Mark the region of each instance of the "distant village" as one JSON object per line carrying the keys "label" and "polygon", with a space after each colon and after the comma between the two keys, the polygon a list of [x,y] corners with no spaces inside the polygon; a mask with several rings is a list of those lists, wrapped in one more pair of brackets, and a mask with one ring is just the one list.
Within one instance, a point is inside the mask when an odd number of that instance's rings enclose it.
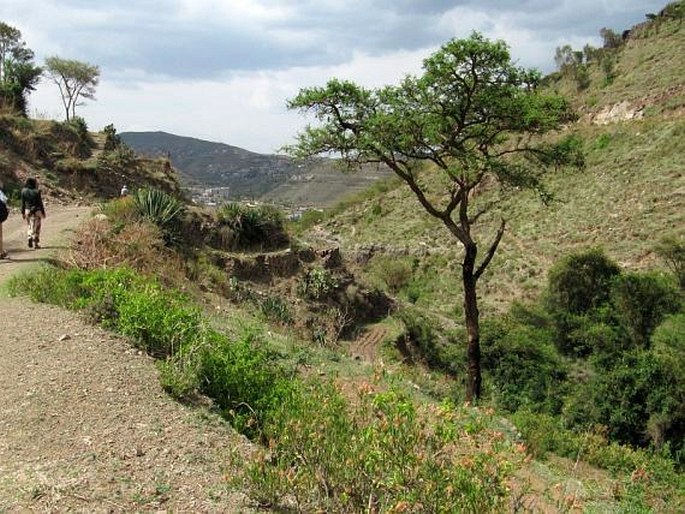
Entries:
{"label": "distant village", "polygon": [[[192,186],[185,188],[194,204],[209,207],[218,207],[224,204],[234,202],[246,204],[251,207],[256,207],[266,203],[255,199],[235,198],[231,197],[231,188],[218,186],[209,188],[203,187]],[[293,221],[299,219],[305,211],[312,210],[312,207],[301,207],[285,206],[279,205],[278,207],[282,209],[287,219]],[[319,211],[323,209],[313,209]]]}
{"label": "distant village", "polygon": [[201,187],[188,187],[187,190],[193,203],[201,205],[212,206],[220,205],[231,201],[230,193],[231,189],[230,187],[221,187],[220,186],[207,188]]}

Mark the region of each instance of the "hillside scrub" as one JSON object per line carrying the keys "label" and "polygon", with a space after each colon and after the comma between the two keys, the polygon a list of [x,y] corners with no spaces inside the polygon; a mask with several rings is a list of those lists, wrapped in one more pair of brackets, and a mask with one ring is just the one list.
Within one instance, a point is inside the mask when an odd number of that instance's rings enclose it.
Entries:
{"label": "hillside scrub", "polygon": [[539,306],[515,308],[507,317],[487,323],[486,337],[488,344],[484,361],[488,372],[495,384],[493,395],[498,405],[513,412],[520,409],[560,416],[566,425],[577,430],[590,430],[594,427],[604,426],[608,440],[640,447],[653,447],[669,455],[679,466],[683,467],[683,438],[685,434],[685,385],[680,378],[678,350],[684,344],[677,332],[678,321],[685,311],[685,300],[673,276],[648,272],[625,272],[600,250],[593,249],[563,258],[549,273],[547,294]]}
{"label": "hillside scrub", "polygon": [[41,272],[12,279],[9,291],[27,293],[33,299],[87,312],[90,318],[131,339],[133,344],[160,359],[164,386],[177,397],[188,398],[197,392],[209,395],[223,415],[241,432],[267,445],[258,459],[246,466],[244,479],[256,501],[273,506],[288,503],[293,496],[301,509],[322,508],[332,512],[360,511],[370,505],[383,511],[403,505],[406,512],[447,511],[456,505],[482,512],[496,511],[510,502],[509,478],[524,457],[523,449],[489,427],[491,419],[475,410],[446,405],[425,411],[407,397],[370,386],[360,389],[360,402],[350,403],[334,387],[302,382],[285,364],[279,353],[269,350],[268,342],[254,331],[234,340],[208,327],[202,316],[186,295],[161,287],[157,281],[123,268],[87,271],[46,268]]}

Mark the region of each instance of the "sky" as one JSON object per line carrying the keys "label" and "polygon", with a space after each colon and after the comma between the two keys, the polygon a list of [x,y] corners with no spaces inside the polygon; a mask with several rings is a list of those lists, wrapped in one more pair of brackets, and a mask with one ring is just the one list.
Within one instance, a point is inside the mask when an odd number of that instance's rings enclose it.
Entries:
{"label": "sky", "polygon": [[[422,61],[450,39],[467,37],[475,30],[489,38],[505,40],[517,65],[552,72],[555,48],[566,43],[580,50],[586,43],[601,46],[599,31],[603,26],[620,33],[666,5],[668,0],[201,0],[1,0],[0,21],[19,29],[27,46],[35,52],[37,65],[51,55],[98,65],[101,73],[95,101],[88,101],[76,110],[94,132],[112,123],[118,131],[160,131],[229,144],[260,153],[276,153],[312,120],[286,108],[286,101],[304,87],[324,85],[331,77],[346,79],[371,88],[398,83],[406,74],[420,75]],[[57,86],[45,78],[30,97],[30,117],[64,119],[65,115]]]}

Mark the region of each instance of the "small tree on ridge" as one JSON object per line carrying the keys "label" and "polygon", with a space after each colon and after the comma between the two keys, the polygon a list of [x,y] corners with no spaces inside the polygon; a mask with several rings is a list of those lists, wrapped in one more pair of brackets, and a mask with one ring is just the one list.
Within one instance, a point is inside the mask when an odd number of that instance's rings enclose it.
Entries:
{"label": "small tree on ridge", "polygon": [[98,66],[74,60],[63,59],[53,55],[45,60],[45,66],[48,75],[58,87],[65,110],[67,121],[75,117],[75,107],[84,104],[78,99],[89,99],[93,100],[95,97],[95,89],[99,81],[100,71]]}

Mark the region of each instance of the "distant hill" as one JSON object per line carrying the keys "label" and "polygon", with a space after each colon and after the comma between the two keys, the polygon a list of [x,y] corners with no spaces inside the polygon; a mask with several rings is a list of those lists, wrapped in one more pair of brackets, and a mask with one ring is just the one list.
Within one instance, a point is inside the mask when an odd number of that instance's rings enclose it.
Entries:
{"label": "distant hill", "polygon": [[154,157],[168,156],[174,168],[178,170],[185,186],[192,187],[228,187],[232,198],[260,199],[295,205],[322,206],[332,205],[344,197],[366,187],[375,180],[389,176],[389,172],[371,167],[362,173],[343,174],[331,159],[321,159],[305,164],[298,162],[287,156],[255,153],[235,146],[157,131],[153,132],[120,132],[121,139],[141,155]]}

